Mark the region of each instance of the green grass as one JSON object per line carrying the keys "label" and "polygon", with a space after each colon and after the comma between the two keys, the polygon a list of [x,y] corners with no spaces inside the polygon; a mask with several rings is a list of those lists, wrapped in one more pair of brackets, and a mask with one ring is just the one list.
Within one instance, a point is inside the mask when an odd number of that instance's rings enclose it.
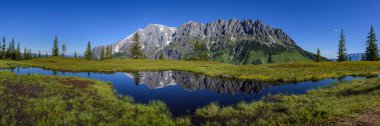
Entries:
{"label": "green grass", "polygon": [[0,60],[0,69],[3,68],[7,68],[16,67],[16,65],[15,61],[9,60]]}
{"label": "green grass", "polygon": [[0,72],[0,125],[87,125],[161,125],[165,126],[170,125],[190,125],[190,120],[186,118],[173,119],[165,104],[157,101],[153,101],[146,105],[133,103],[133,99],[126,97],[116,97],[110,84],[102,82],[85,79],[70,77],[62,77],[35,75],[18,75],[8,72]]}
{"label": "green grass", "polygon": [[[0,125],[187,125],[191,122],[196,125],[304,125],[337,125],[338,121],[358,113],[367,112],[372,109],[380,106],[380,78],[357,80],[350,82],[341,82],[325,88],[310,91],[303,95],[297,95],[285,96],[281,95],[269,96],[263,100],[250,103],[242,103],[236,106],[220,106],[216,104],[211,104],[205,107],[197,109],[193,117],[177,118],[172,118],[165,104],[156,100],[146,105],[133,103],[133,99],[126,97],[116,97],[110,84],[102,82],[72,77],[61,77],[37,75],[18,75],[8,72],[0,72]],[[207,73],[212,72],[216,75],[227,71],[232,75],[241,75],[249,71],[257,72],[263,76],[287,77],[292,76],[300,76],[306,73],[316,76],[329,77],[327,74],[341,75],[350,74],[360,75],[377,74],[379,63],[373,62],[314,63],[306,62],[251,66],[236,66],[227,64],[208,62],[198,62],[155,60],[133,60],[117,59],[101,61],[88,61],[75,59],[47,58],[21,62],[9,61],[0,61],[0,67],[11,67],[16,65],[35,66],[53,69],[79,71],[112,71],[135,70],[186,70]],[[278,75],[277,72],[286,73],[285,75]]]}
{"label": "green grass", "polygon": [[167,60],[128,59],[115,59],[99,61],[90,61],[78,59],[53,57],[51,58],[44,58],[25,61],[0,61],[0,68],[9,65],[8,67],[13,67],[17,65],[26,67],[29,66],[39,67],[48,69],[68,71],[84,71],[105,72],[128,71],[150,70],[154,71],[159,70],[172,70],[187,71],[205,74],[211,76],[217,76],[232,77],[242,79],[250,79],[262,81],[284,81],[289,82],[293,81],[316,80],[327,78],[334,78],[351,75],[360,76],[368,76],[380,74],[380,62],[334,62],[322,62],[318,63],[314,62],[300,62],[284,63],[261,65],[235,65],[216,62],[189,61]]}
{"label": "green grass", "polygon": [[302,95],[280,96],[282,95],[270,96],[265,99],[266,100],[250,103],[242,103],[233,107],[222,107],[216,104],[211,104],[205,107],[196,110],[195,119],[199,121],[203,124],[212,125],[293,125],[339,125],[339,120],[343,120],[348,117],[363,112],[371,112],[372,109],[380,106],[380,78],[373,78],[375,79],[357,80],[350,82],[342,82],[333,85],[327,88],[309,91],[307,94]]}

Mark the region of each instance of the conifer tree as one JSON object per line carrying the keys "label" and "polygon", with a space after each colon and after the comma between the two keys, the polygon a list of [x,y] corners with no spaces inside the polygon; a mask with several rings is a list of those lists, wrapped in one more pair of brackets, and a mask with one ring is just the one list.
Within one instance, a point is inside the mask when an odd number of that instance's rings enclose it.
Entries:
{"label": "conifer tree", "polygon": [[59,41],[58,43],[58,38],[56,34],[54,41],[53,42],[52,55],[53,56],[59,56],[59,49],[58,45]]}
{"label": "conifer tree", "polygon": [[67,51],[67,46],[64,44],[63,43],[61,48],[62,50],[61,57],[64,57],[65,55],[66,49]]}
{"label": "conifer tree", "polygon": [[6,40],[4,35],[3,39],[3,43],[1,48],[2,52],[1,56],[0,57],[1,59],[5,59],[6,57]]}
{"label": "conifer tree", "polygon": [[74,58],[77,58],[77,52],[75,50],[74,54]]}
{"label": "conifer tree", "polygon": [[343,29],[341,29],[341,31],[339,43],[338,55],[338,59],[337,61],[339,62],[346,61],[346,52],[345,41],[345,37]]}
{"label": "conifer tree", "polygon": [[16,55],[15,42],[14,38],[12,38],[11,45],[11,49],[10,54],[11,52],[10,57],[10,59],[15,60],[16,60]]}
{"label": "conifer tree", "polygon": [[374,61],[378,60],[379,49],[378,51],[378,49],[376,36],[373,26],[371,26],[369,34],[367,38],[368,40],[366,41],[367,47],[365,53],[365,59],[368,61]]}
{"label": "conifer tree", "polygon": [[14,51],[14,41],[13,38],[11,42],[9,42],[9,45],[6,52],[6,59],[13,59]]}
{"label": "conifer tree", "polygon": [[42,58],[41,53],[41,51],[39,49],[38,58]]}
{"label": "conifer tree", "polygon": [[29,59],[33,59],[33,57],[32,52],[30,47],[28,54],[29,58]]}
{"label": "conifer tree", "polygon": [[272,53],[270,51],[268,58],[268,62],[269,64],[273,63],[272,57]]}
{"label": "conifer tree", "polygon": [[28,60],[29,56],[28,58],[28,53],[26,48],[25,46],[23,56],[23,60]]}
{"label": "conifer tree", "polygon": [[12,46],[11,51],[11,58],[12,60],[16,60],[16,54],[15,41],[13,37],[11,42],[12,44],[11,48]]}
{"label": "conifer tree", "polygon": [[20,43],[18,43],[17,48],[15,52],[16,58],[15,56],[15,60],[21,60],[21,56]]}
{"label": "conifer tree", "polygon": [[1,50],[2,54],[0,55],[0,59],[5,59],[6,57],[6,44],[5,35],[2,40],[3,40],[3,43],[1,48],[2,52]]}
{"label": "conifer tree", "polygon": [[48,53],[47,54],[46,52],[45,57],[48,57]]}
{"label": "conifer tree", "polygon": [[319,47],[317,51],[316,62],[320,62],[321,61],[321,57],[320,50]]}
{"label": "conifer tree", "polygon": [[91,49],[91,45],[89,40],[87,46],[85,53],[85,59],[87,60],[91,60],[92,56]]}
{"label": "conifer tree", "polygon": [[140,37],[138,33],[135,33],[133,38],[133,42],[130,48],[130,53],[132,57],[132,58],[137,59],[144,58],[144,55],[142,50],[142,46],[140,41]]}

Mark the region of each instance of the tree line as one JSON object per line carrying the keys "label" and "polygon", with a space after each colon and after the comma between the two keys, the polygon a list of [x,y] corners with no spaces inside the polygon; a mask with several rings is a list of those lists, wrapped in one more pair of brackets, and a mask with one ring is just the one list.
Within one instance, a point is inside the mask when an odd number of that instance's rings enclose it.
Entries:
{"label": "tree line", "polygon": [[[129,50],[130,54],[131,57],[135,59],[142,59],[146,58],[146,57],[142,49],[142,45],[140,41],[140,37],[138,33],[135,33],[133,37],[133,42]],[[113,57],[113,47],[112,45],[108,45],[104,47],[101,47],[99,57],[100,60],[107,59],[112,59]],[[86,49],[84,55],[84,59],[88,60],[92,60],[93,56],[93,54],[91,50],[91,43],[92,42],[88,41]],[[52,56],[59,56],[59,44],[57,36],[55,36],[55,40],[53,41]],[[62,56],[63,57],[65,52],[67,48],[65,44],[63,44],[62,47],[62,52],[60,56]],[[74,58],[78,58],[77,55],[76,51],[74,54]]]}
{"label": "tree line", "polygon": [[[57,34],[54,38],[53,43],[52,51],[51,55],[46,54],[42,55],[40,50],[39,49],[38,54],[34,53],[32,53],[32,49],[31,48],[27,49],[25,46],[24,51],[25,52],[22,52],[20,47],[20,43],[18,43],[16,48],[15,40],[13,39],[9,42],[9,46],[7,46],[5,35],[2,39],[2,42],[0,42],[0,59],[21,60],[28,60],[36,58],[49,57],[49,56],[58,57],[65,57],[65,55],[67,48],[66,44],[63,44],[60,46]],[[140,40],[139,34],[137,32],[134,36],[133,43],[130,48],[131,57],[138,59],[145,58]],[[102,47],[101,51],[100,52],[100,58],[101,60],[106,59],[112,59],[113,48],[112,45],[107,45],[106,47]],[[88,41],[86,49],[83,56],[84,59],[88,60],[92,60],[93,56],[93,54],[91,50],[91,43],[92,42]],[[82,58],[82,57],[78,56],[76,51],[75,50],[73,58]]]}
{"label": "tree line", "polygon": [[[362,61],[376,61],[380,60],[379,53],[378,45],[377,44],[376,34],[374,30],[373,26],[371,26],[367,37],[366,46],[366,50],[362,56]],[[347,55],[346,42],[344,31],[345,30],[341,29],[340,34],[340,38],[338,44],[338,50],[337,54],[338,54],[337,58],[337,62],[350,61],[352,60],[351,57],[347,59]],[[320,62],[321,60],[321,56],[319,48],[318,49],[317,51],[316,62]]]}
{"label": "tree line", "polygon": [[[59,49],[59,41],[57,36],[55,36],[53,43],[52,54],[48,56],[48,53],[44,54],[41,53],[41,50],[38,51],[38,53],[32,53],[32,49],[31,48],[27,48],[25,47],[23,51],[21,51],[20,42],[17,43],[17,46],[14,38],[12,38],[10,42],[7,44],[5,35],[1,40],[0,45],[0,59],[19,60],[27,60],[52,56],[55,57],[65,57],[65,55],[67,48],[66,44],[62,44]],[[85,53],[84,58],[88,60],[91,60],[92,58],[91,45],[89,40]],[[78,56],[76,50],[73,57],[76,58],[82,58]],[[110,55],[110,54],[107,54],[107,58]],[[112,59],[112,52],[111,53],[111,57]],[[109,47],[110,48],[112,49],[113,48]]]}
{"label": "tree line", "polygon": [[[66,49],[67,51],[67,46],[64,44],[61,45],[61,53],[58,51],[60,50],[59,47],[59,43],[57,35],[56,34],[54,41],[53,40],[52,56],[55,57],[59,57],[57,56],[64,57],[65,57]],[[84,54],[84,59],[89,60],[93,59],[92,58],[91,46],[91,42],[89,40]],[[75,50],[73,58],[83,58],[79,56],[78,56],[76,51]]]}
{"label": "tree line", "polygon": [[[40,58],[44,57],[41,53],[40,49],[38,54],[33,54],[31,48],[27,49],[25,45],[23,52],[21,50],[20,42],[17,43],[17,47],[16,44],[15,40],[13,37],[7,44],[6,39],[5,35],[2,39],[2,40],[0,43],[0,59],[18,60],[28,60],[36,58]],[[47,55],[46,53],[45,57]]]}

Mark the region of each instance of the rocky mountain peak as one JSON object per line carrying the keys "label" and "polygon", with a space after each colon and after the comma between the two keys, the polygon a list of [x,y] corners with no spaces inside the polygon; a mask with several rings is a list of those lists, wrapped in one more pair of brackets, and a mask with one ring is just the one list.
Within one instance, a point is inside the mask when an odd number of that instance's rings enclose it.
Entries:
{"label": "rocky mountain peak", "polygon": [[[233,18],[235,19],[224,20],[220,19],[212,22],[203,23],[192,21],[185,23],[176,28],[157,24],[149,24],[144,29],[140,29],[135,32],[139,34],[143,49],[146,56],[151,59],[157,59],[159,55],[164,54],[164,58],[169,59],[191,59],[191,57],[199,55],[208,55],[212,60],[238,64],[256,64],[265,63],[268,54],[279,55],[284,51],[296,53],[297,58],[284,58],[280,60],[291,61],[301,59],[305,60],[313,58],[313,54],[305,51],[296,45],[295,41],[282,30],[277,28],[274,28],[269,25],[265,25],[261,20],[255,20],[249,19],[241,20]],[[113,45],[115,54],[119,54],[122,53],[125,57],[133,40],[133,33],[121,41]],[[194,43],[195,39],[202,43],[203,54],[193,54]],[[94,49],[95,51],[100,49]]]}
{"label": "rocky mountain peak", "polygon": [[[122,40],[113,45],[114,54],[124,55],[128,55],[128,51],[130,47],[133,42],[133,35],[137,32],[140,36],[140,42],[142,43],[142,47],[147,58],[155,58],[153,54],[162,49],[166,46],[173,42],[172,37],[176,29],[175,27],[170,27],[158,24],[149,24],[143,29],[139,29]],[[102,46],[98,46],[100,47],[94,47],[93,52],[98,55]]]}

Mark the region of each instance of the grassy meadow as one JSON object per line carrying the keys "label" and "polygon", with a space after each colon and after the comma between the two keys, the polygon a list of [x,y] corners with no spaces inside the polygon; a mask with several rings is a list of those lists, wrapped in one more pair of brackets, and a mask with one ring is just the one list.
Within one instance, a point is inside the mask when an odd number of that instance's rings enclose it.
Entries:
{"label": "grassy meadow", "polygon": [[[376,118],[375,112],[380,112],[380,78],[357,80],[349,82],[340,82],[325,88],[309,91],[303,95],[294,95],[286,96],[280,95],[268,96],[262,100],[250,103],[244,103],[234,106],[221,106],[213,104],[197,109],[194,115],[187,117],[174,118],[164,103],[157,101],[153,101],[148,104],[139,104],[133,103],[133,99],[129,97],[116,97],[112,89],[112,86],[108,83],[74,77],[62,77],[39,75],[18,75],[8,72],[0,72],[0,124],[3,125],[163,125],[167,126],[174,125],[229,125],[233,126],[248,125],[330,125],[351,124],[372,125],[380,122]],[[363,123],[363,119],[369,119],[367,123]],[[355,123],[355,119],[360,120]]]}
{"label": "grassy meadow", "polygon": [[334,84],[326,88],[308,91],[308,93],[301,95],[281,96],[283,95],[269,96],[261,101],[250,103],[242,103],[236,106],[223,107],[216,104],[211,104],[205,107],[197,109],[194,119],[195,120],[199,121],[199,124],[215,125],[229,125],[233,126],[248,125],[344,125],[380,125],[379,115],[380,111],[380,78],[375,78],[373,79],[355,80],[351,82],[342,82]]}
{"label": "grassy meadow", "polygon": [[133,103],[133,99],[128,97],[116,97],[110,84],[103,82],[71,77],[61,77],[37,75],[18,75],[8,72],[0,72],[0,125],[39,125],[43,126],[48,125],[163,125],[167,126],[174,125],[190,125],[190,118],[180,118],[176,119],[172,118],[168,109],[164,103],[157,101],[153,101],[146,105]]}
{"label": "grassy meadow", "polygon": [[0,68],[12,67],[19,66],[30,67],[30,66],[56,70],[69,71],[82,71],[105,72],[128,71],[140,71],[142,70],[149,71],[172,70],[187,71],[204,74],[211,76],[217,76],[230,77],[242,79],[251,79],[261,81],[279,81],[290,82],[294,81],[317,80],[327,78],[334,78],[351,75],[356,76],[368,76],[380,74],[380,62],[369,62],[365,61],[353,62],[322,62],[318,63],[314,62],[301,62],[283,63],[260,65],[235,65],[216,62],[190,61],[166,60],[131,59],[113,59],[98,61],[56,57],[52,57],[48,58],[44,58],[22,61],[0,61]]}

